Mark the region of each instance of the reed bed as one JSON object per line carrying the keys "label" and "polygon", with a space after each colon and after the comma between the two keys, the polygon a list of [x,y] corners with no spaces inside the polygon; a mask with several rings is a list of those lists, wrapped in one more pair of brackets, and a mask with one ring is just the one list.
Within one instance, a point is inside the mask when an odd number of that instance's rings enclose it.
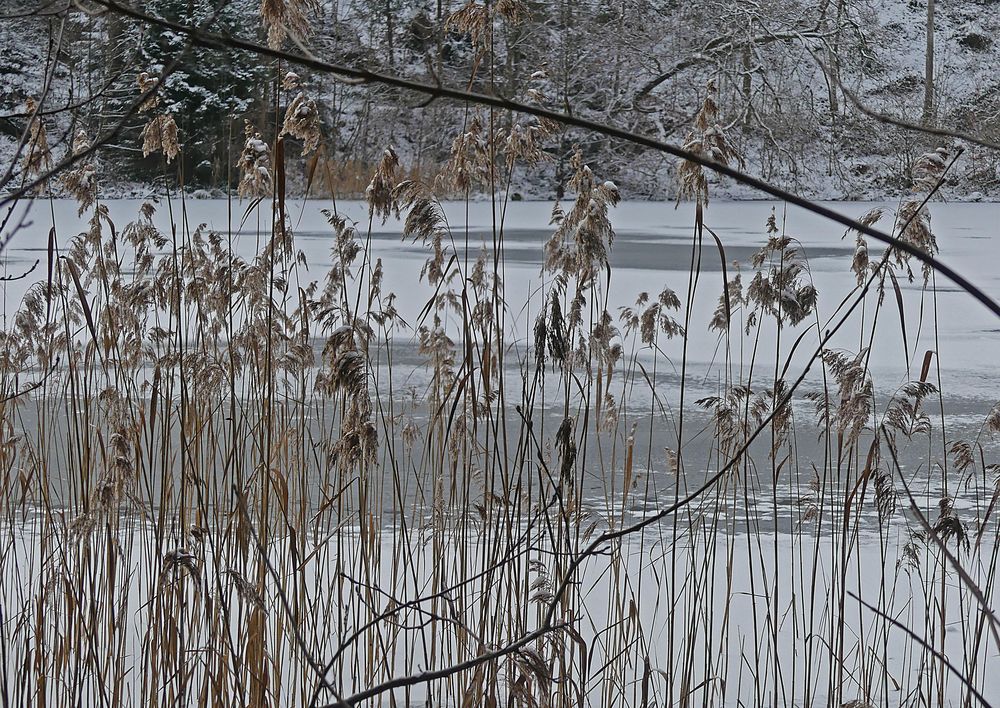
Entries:
{"label": "reed bed", "polygon": [[[0,693],[5,705],[283,705],[627,706],[696,705],[972,706],[999,700],[996,598],[999,407],[985,410],[973,426],[950,424],[939,359],[936,277],[896,248],[877,252],[857,233],[850,263],[857,285],[845,293],[817,293],[805,250],[779,212],[761,226],[760,250],[734,265],[713,229],[706,174],[691,162],[679,168],[683,196],[697,203],[686,278],[624,305],[609,301],[618,188],[575,152],[566,205],[555,204],[537,288],[523,301],[506,289],[505,229],[515,171],[540,161],[555,125],[473,108],[438,178],[416,178],[389,147],[367,181],[368,221],[351,222],[328,200],[329,272],[316,273],[296,243],[296,221],[285,195],[291,143],[321,153],[312,99],[284,74],[288,113],[267,130],[247,124],[237,192],[227,202],[229,229],[211,230],[190,220],[184,191],[169,189],[126,223],[113,223],[93,167],[85,160],[29,203],[38,220],[59,187],[76,196],[85,230],[67,233],[54,216],[36,282],[7,311],[1,346]],[[939,150],[914,166],[914,192],[892,213],[864,215],[928,254],[936,252],[929,207],[954,156]],[[427,250],[413,292],[431,292],[417,320],[403,321],[371,243],[374,230],[398,217],[405,240]],[[913,374],[902,381],[873,381],[873,341],[898,319]],[[173,120],[154,99],[144,103],[143,151],[162,156],[165,176],[181,154]],[[739,161],[720,128],[711,88],[685,147],[723,162]],[[487,238],[450,223],[438,194],[490,195]],[[516,3],[500,3],[493,19],[472,3],[450,22],[486,45],[491,21],[517,21]],[[691,365],[689,332],[711,329],[718,347],[709,375]],[[24,174],[40,173],[46,164],[44,125],[33,128]],[[899,280],[922,283],[919,313],[905,309]],[[708,287],[703,262],[721,259],[724,287]],[[830,331],[850,332],[854,350],[830,347]],[[709,322],[697,319],[695,302],[718,303]]]}

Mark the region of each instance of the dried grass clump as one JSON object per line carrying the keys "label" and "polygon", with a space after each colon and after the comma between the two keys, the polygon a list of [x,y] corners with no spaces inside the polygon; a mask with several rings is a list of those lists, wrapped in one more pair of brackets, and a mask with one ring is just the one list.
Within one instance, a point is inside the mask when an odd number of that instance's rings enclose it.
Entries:
{"label": "dried grass clump", "polygon": [[562,483],[571,486],[575,483],[574,474],[574,468],[577,457],[577,446],[574,435],[575,420],[571,417],[565,417],[561,423],[556,433],[555,440],[555,446],[558,453],[560,464],[560,473],[559,478]]}
{"label": "dried grass clump", "polygon": [[463,34],[469,35],[473,45],[477,50],[477,57],[485,50],[492,27],[492,22],[489,8],[484,4],[470,0],[466,4],[449,16],[445,25],[445,29]]}
{"label": "dried grass clump", "polygon": [[889,430],[894,431],[910,439],[919,434],[928,434],[931,429],[931,422],[929,417],[922,407],[923,400],[929,396],[937,393],[937,387],[931,383],[920,381],[914,381],[906,384],[891,401],[884,416],[884,424]]}
{"label": "dried grass clump", "polygon": [[[713,79],[708,82],[705,99],[695,118],[694,129],[686,136],[683,146],[685,150],[711,161],[727,166],[735,162],[742,165],[742,158],[729,141],[723,128],[718,122],[718,92],[716,83]],[[683,160],[678,167],[679,188],[677,200],[694,199],[700,209],[707,205],[709,200],[709,187],[704,168],[699,163]]]}
{"label": "dried grass clump", "polygon": [[996,404],[988,413],[984,421],[984,427],[990,434],[1000,434],[1000,404]]}
{"label": "dried grass clump", "polygon": [[815,402],[821,428],[826,428],[828,423],[844,437],[848,445],[856,443],[872,418],[874,399],[874,386],[867,367],[867,352],[863,351],[853,357],[842,351],[824,350],[822,356],[823,361],[833,375],[838,388],[839,402],[834,407],[830,406],[830,396],[825,392],[812,392],[806,395]]}
{"label": "dried grass clump", "polygon": [[98,481],[94,497],[95,507],[109,514],[116,511],[119,503],[134,481],[135,474],[131,446],[127,438],[127,431],[120,429],[110,438],[108,454],[110,462],[105,464],[103,473]]}
{"label": "dried grass clump", "polygon": [[946,172],[951,154],[946,147],[938,147],[934,151],[925,153],[915,162],[912,168],[913,183],[911,188],[915,193],[926,194],[936,188]]}
{"label": "dried grass clump", "polygon": [[268,44],[271,49],[280,49],[286,39],[290,36],[296,41],[301,42],[308,38],[311,32],[310,14],[314,14],[320,11],[319,3],[315,0],[261,0],[260,9],[260,14],[264,27],[267,32]]}
{"label": "dried grass clump", "polygon": [[[96,170],[90,161],[83,161],[63,175],[63,184],[72,197],[79,202],[78,216],[93,205],[97,198],[97,185]],[[90,148],[90,143],[84,130],[79,129],[74,137],[73,148],[73,155],[81,155]]]}
{"label": "dried grass clump", "polygon": [[419,339],[418,352],[427,358],[432,372],[431,392],[430,401],[432,406],[440,405],[444,395],[452,386],[455,380],[455,361],[456,345],[453,339],[449,337],[444,328],[439,314],[435,312],[431,326],[423,325],[417,329],[417,334]]}
{"label": "dried grass clump", "polygon": [[903,546],[896,564],[897,573],[901,568],[908,574],[915,570],[919,570],[921,566],[921,551],[926,541],[925,535],[922,531],[916,530],[909,530],[906,543]]}
{"label": "dried grass clump", "polygon": [[516,119],[507,132],[497,137],[502,147],[509,174],[516,162],[520,161],[529,166],[552,159],[551,155],[543,149],[542,144],[545,138],[552,134],[554,127],[549,120],[530,120]]}
{"label": "dried grass clump", "polygon": [[48,144],[46,130],[41,118],[37,114],[39,107],[33,98],[28,97],[25,102],[25,110],[31,117],[28,140],[26,151],[23,161],[23,169],[28,176],[38,176],[52,167],[52,159]]}
{"label": "dried grass clump", "polygon": [[371,180],[365,192],[365,198],[369,206],[369,214],[373,217],[379,217],[383,223],[394,214],[399,212],[399,207],[394,197],[394,192],[399,164],[399,159],[394,149],[390,146],[383,151],[382,157],[375,170]]}
{"label": "dried grass clump", "polygon": [[[178,139],[178,128],[172,114],[165,112],[151,116],[141,132],[143,157],[160,152],[164,155],[165,159],[168,164],[179,154],[180,150]],[[141,72],[137,78],[140,93],[144,94],[154,89],[158,80],[146,72]],[[139,113],[146,113],[159,106],[160,99],[154,92],[143,103],[139,109]]]}
{"label": "dried grass clump", "polygon": [[957,548],[968,552],[970,548],[970,541],[964,523],[958,515],[954,507],[954,498],[950,496],[944,496],[939,499],[939,515],[933,527],[933,531],[944,545],[954,539]]}
{"label": "dried grass clump", "polygon": [[168,164],[179,154],[180,149],[178,141],[178,128],[171,114],[162,114],[151,118],[144,127],[141,135],[143,140],[142,148],[144,157],[158,152],[162,152]]}
{"label": "dried grass clump", "polygon": [[[935,254],[938,250],[935,237],[931,229],[931,216],[929,210],[925,207],[920,207],[920,200],[908,200],[900,208],[898,218],[901,223],[910,222],[899,236],[904,241],[931,255]],[[907,275],[910,282],[914,280],[913,270],[909,267],[910,255],[895,248],[893,254],[897,265],[906,269]],[[928,265],[924,264],[922,270],[926,282],[929,278],[932,271]]]}
{"label": "dried grass clump", "polygon": [[[448,270],[453,251],[446,241],[451,236],[442,204],[423,183],[411,180],[405,180],[397,185],[393,192],[391,200],[401,212],[406,212],[402,236],[421,242],[431,250],[419,273],[419,278],[439,290],[434,302],[436,311],[450,306],[459,312],[460,306],[457,296],[452,289],[441,287],[458,274],[456,270]],[[484,274],[480,273],[477,288],[482,290],[484,283]]]}
{"label": "dried grass clump", "polygon": [[[872,472],[875,495],[875,502],[880,522],[883,527],[887,526],[898,508],[898,495],[893,480],[894,476],[890,469],[877,465]],[[877,451],[877,447],[872,448]]]}
{"label": "dried grass clump", "polygon": [[494,29],[494,21],[498,20],[509,26],[516,26],[524,23],[530,16],[528,5],[520,0],[500,0],[494,3],[482,3],[475,0],[470,0],[460,8],[449,16],[445,24],[445,30],[469,36],[472,45],[475,50],[475,58],[473,73],[477,71],[489,48]]}
{"label": "dried grass clump", "polygon": [[783,447],[788,440],[793,428],[793,411],[790,400],[785,400],[789,390],[787,383],[783,379],[779,378],[774,381],[772,389],[765,391],[765,396],[769,401],[772,412],[771,425],[773,433],[771,453],[772,459],[777,456],[779,449]]}
{"label": "dried grass clump", "polygon": [[768,242],[750,260],[754,268],[761,268],[767,263],[766,269],[757,271],[746,291],[747,301],[758,306],[761,312],[771,315],[780,327],[786,324],[796,325],[812,314],[816,306],[818,294],[811,281],[807,263],[792,238],[780,234],[773,209],[767,221]]}
{"label": "dried grass clump", "polygon": [[619,203],[621,195],[616,185],[610,181],[598,183],[590,167],[584,163],[582,151],[577,147],[570,164],[574,171],[568,185],[576,194],[576,198],[570,210],[565,213],[556,204],[552,219],[556,229],[545,245],[544,269],[549,272],[561,273],[564,278],[571,276],[577,278],[581,287],[587,287],[596,275],[607,267],[608,253],[615,236],[607,211]]}
{"label": "dried grass clump", "polygon": [[231,569],[226,569],[225,574],[230,580],[232,586],[243,600],[264,614],[267,614],[267,608],[262,598],[254,585],[241,575],[238,571]]}
{"label": "dried grass clump", "polygon": [[966,440],[957,440],[952,442],[948,449],[952,456],[952,463],[958,472],[963,473],[976,465],[976,446]]}
{"label": "dried grass clump", "polygon": [[549,305],[538,316],[535,321],[533,331],[533,344],[536,366],[540,368],[544,366],[546,359],[546,350],[550,359],[561,366],[566,363],[570,353],[570,333],[562,313],[562,307],[560,303],[560,294],[557,289],[553,289],[549,298]]}
{"label": "dried grass clump", "polygon": [[331,449],[334,462],[351,470],[361,463],[371,468],[376,462],[378,450],[378,435],[372,418],[373,406],[368,384],[369,364],[364,352],[370,333],[364,332],[359,345],[356,327],[345,325],[336,329],[327,339],[323,352],[323,368],[316,375],[316,389],[325,395],[342,398],[344,407],[340,436]]}
{"label": "dried grass clump", "polygon": [[144,101],[140,105],[138,109],[138,113],[147,113],[160,105],[161,100],[159,95],[156,90],[158,85],[158,78],[152,75],[148,72],[144,71],[138,74],[137,79],[137,83],[140,95],[148,94]]}
{"label": "dried grass clump", "polygon": [[[317,149],[321,136],[319,113],[316,102],[300,91],[289,105],[284,116],[281,134],[293,136],[303,142],[302,155],[307,155]],[[298,77],[290,71],[286,76],[283,84],[286,90],[293,90],[298,87]]]}
{"label": "dried grass clump", "polygon": [[271,194],[273,184],[270,157],[270,149],[268,145],[250,122],[246,121],[244,130],[246,138],[238,163],[241,177],[237,192],[241,198],[262,198]]}
{"label": "dried grass clump", "polygon": [[160,582],[162,587],[168,583],[176,581],[186,576],[196,579],[200,577],[201,571],[201,563],[197,555],[186,548],[180,547],[167,552],[163,557]]}
{"label": "dried grass clump", "polygon": [[727,281],[725,291],[719,297],[717,306],[709,323],[709,329],[718,331],[721,333],[729,331],[733,315],[740,310],[746,301],[744,295],[741,274],[737,272],[735,276]]}
{"label": "dried grass clump", "polygon": [[[943,147],[923,155],[913,165],[913,193],[902,205],[897,216],[898,223],[906,226],[897,237],[929,255],[935,255],[939,251],[935,236],[931,228],[931,215],[929,209],[923,203],[926,197],[938,185],[948,167],[949,151]],[[897,265],[906,269],[908,278],[912,283],[914,276],[909,264],[910,255],[896,249],[892,250]],[[925,284],[929,279],[933,269],[925,262],[922,266],[922,272]]]}
{"label": "dried grass clump", "polygon": [[509,24],[521,24],[527,20],[530,16],[530,10],[527,5],[519,0],[498,0],[495,5],[495,10],[496,14]]}
{"label": "dried grass clump", "polygon": [[[855,232],[855,250],[852,257],[851,269],[855,274],[858,285],[862,286],[867,278],[871,267],[867,241],[861,232]],[[874,208],[860,217],[859,222],[865,226],[873,226],[881,220],[884,214],[884,209]],[[845,238],[851,231],[849,231],[844,234]]]}
{"label": "dried grass clump", "polygon": [[661,333],[669,339],[684,334],[684,328],[667,312],[680,310],[681,303],[672,289],[664,288],[656,299],[650,303],[649,293],[643,292],[639,294],[635,303],[635,309],[623,306],[620,310],[620,317],[627,333],[638,331],[643,344],[654,347]]}
{"label": "dried grass clump", "polygon": [[469,122],[467,129],[453,140],[449,159],[438,179],[441,183],[463,195],[469,194],[475,187],[492,188],[494,184],[494,173],[487,135],[479,114],[475,113]]}
{"label": "dried grass clump", "polygon": [[709,396],[695,401],[695,405],[711,412],[711,421],[718,439],[720,450],[727,460],[739,461],[737,454],[755,428],[761,424],[767,414],[770,407],[766,396],[755,392],[747,385],[734,385],[721,395]]}

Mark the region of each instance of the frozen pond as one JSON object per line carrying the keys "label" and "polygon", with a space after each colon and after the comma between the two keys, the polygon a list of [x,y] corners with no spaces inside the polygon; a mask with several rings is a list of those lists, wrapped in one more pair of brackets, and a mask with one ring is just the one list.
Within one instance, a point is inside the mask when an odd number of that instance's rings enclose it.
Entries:
{"label": "frozen pond", "polygon": [[[1000,348],[1000,322],[948,281],[937,282],[937,298],[923,297],[918,263],[913,284],[900,278],[905,313],[912,319],[908,353],[904,354],[896,305],[891,301],[873,343],[872,367],[881,383],[905,381],[907,364],[917,369],[927,348],[940,352],[944,389],[951,397],[992,400],[996,363]],[[470,264],[485,247],[492,254],[494,238],[502,242],[500,261],[508,307],[506,326],[514,338],[525,339],[544,300],[540,278],[544,243],[552,235],[550,202],[510,202],[501,216],[487,203],[444,203],[455,251]],[[765,223],[775,208],[779,225],[784,221],[787,235],[801,242],[819,298],[819,316],[824,323],[855,284],[850,265],[854,247],[853,235],[843,239],[845,229],[803,210],[768,201],[711,203],[705,221],[724,243],[729,277],[737,261],[746,281],[751,277],[749,257],[766,243]],[[639,292],[655,295],[667,286],[683,297],[692,260],[693,208],[687,203],[623,202],[609,214],[616,233],[610,259],[612,269],[607,308],[614,316],[620,306],[632,306]],[[931,203],[932,224],[943,260],[997,300],[1000,294],[1000,205],[989,203]],[[383,291],[397,294],[396,306],[405,321],[414,324],[433,290],[417,277],[428,255],[428,246],[401,238],[402,221],[370,222],[366,203],[337,202],[336,210],[357,225],[360,238],[371,243],[372,258],[382,258],[385,276]],[[154,222],[169,234],[170,210],[179,218],[183,209],[189,229],[202,224],[222,234],[233,232],[234,251],[247,259],[255,254],[271,221],[270,210],[255,210],[240,227],[246,205],[216,200],[174,199],[170,208],[159,202]],[[10,314],[33,279],[44,275],[49,228],[53,224],[48,204],[32,203],[11,219],[10,224],[23,223],[3,252],[5,273],[16,277],[41,258],[33,277],[4,284],[5,313]],[[722,290],[721,258],[714,242],[707,234],[699,256],[702,275],[694,301],[688,356],[691,365],[705,367],[718,359],[718,334],[706,329]],[[310,272],[300,278],[321,280],[333,262],[331,229],[320,210],[334,208],[332,203],[318,200],[288,203],[297,249],[304,253]],[[87,228],[86,219],[77,218],[75,203],[58,200],[52,205],[60,245]],[[896,203],[827,203],[845,215],[858,218],[876,207],[887,211],[878,227],[888,231]],[[143,201],[115,200],[104,203],[118,228],[136,218]],[[763,336],[757,354],[761,371],[773,368],[774,356],[769,337]],[[856,328],[848,328],[830,346],[858,350]],[[665,343],[664,353],[679,359],[679,340]],[[934,306],[940,314],[937,333],[928,322]],[[922,304],[926,313],[923,328],[916,329]],[[872,261],[882,248],[871,243]],[[748,352],[754,342],[743,340]]]}

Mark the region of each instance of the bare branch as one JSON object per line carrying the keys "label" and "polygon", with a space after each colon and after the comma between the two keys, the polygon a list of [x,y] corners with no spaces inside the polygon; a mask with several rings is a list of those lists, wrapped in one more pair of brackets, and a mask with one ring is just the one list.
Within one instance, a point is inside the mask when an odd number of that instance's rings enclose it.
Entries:
{"label": "bare branch", "polygon": [[913,132],[960,140],[994,150],[1000,150],[1000,143],[996,143],[975,135],[954,129],[934,127],[930,125],[909,122],[897,117],[876,111],[868,107],[852,90],[847,87],[836,73],[829,70],[824,62],[805,44],[804,47],[824,72],[829,80],[834,83],[855,108],[865,115],[878,121],[887,124]]}
{"label": "bare branch", "polygon": [[821,33],[815,30],[805,32],[766,33],[738,40],[726,37],[718,38],[706,44],[703,49],[677,62],[672,66],[644,84],[635,95],[634,101],[638,102],[644,98],[661,84],[682,72],[697,65],[715,62],[720,56],[749,47],[755,47],[771,43],[796,39],[819,38],[828,36],[832,33]]}

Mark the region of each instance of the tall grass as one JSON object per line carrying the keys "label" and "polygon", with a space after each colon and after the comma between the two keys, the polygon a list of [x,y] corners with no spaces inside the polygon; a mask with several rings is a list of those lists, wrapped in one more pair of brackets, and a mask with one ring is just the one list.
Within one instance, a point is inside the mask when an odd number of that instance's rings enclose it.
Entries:
{"label": "tall grass", "polygon": [[[238,191],[227,202],[229,228],[215,231],[191,221],[184,191],[171,189],[125,224],[114,224],[90,164],[79,165],[65,182],[89,221],[78,235],[52,218],[44,276],[8,309],[0,352],[3,577],[0,581],[0,694],[9,705],[552,705],[969,705],[998,694],[995,598],[998,407],[985,411],[975,436],[959,436],[942,387],[937,289],[932,271],[918,272],[897,249],[874,255],[861,235],[845,268],[855,270],[856,288],[819,296],[804,248],[780,213],[761,226],[761,248],[747,261],[733,265],[713,228],[707,177],[692,163],[680,167],[683,193],[697,203],[686,278],[622,307],[611,299],[614,210],[622,195],[575,151],[567,206],[555,205],[536,289],[526,295],[506,289],[509,197],[518,170],[545,158],[541,148],[556,126],[473,108],[437,181],[408,174],[390,147],[367,182],[368,220],[354,224],[328,195],[330,270],[317,274],[296,242],[296,214],[285,194],[291,137],[317,151],[315,105],[279,67],[289,110],[280,125],[247,128]],[[426,249],[425,264],[405,294],[431,293],[414,321],[403,321],[377,252],[377,230],[398,217],[403,238]],[[893,216],[893,233],[930,253],[936,250],[927,203],[947,171],[949,156],[932,152],[915,169],[915,189]],[[914,371],[903,381],[873,381],[876,334],[896,320]],[[710,93],[686,146],[730,163],[738,159],[725,140]],[[487,68],[491,22],[517,20],[517,10],[499,2],[495,10],[471,4],[451,21],[481,43]],[[152,101],[142,149],[163,155],[165,176],[180,153],[171,117]],[[713,365],[688,346],[697,327],[718,334]],[[919,313],[906,309],[900,278],[922,282]],[[25,168],[38,173],[43,162],[38,127]],[[832,349],[830,330],[850,331],[854,350]],[[469,228],[474,209],[491,215],[485,237]],[[700,322],[696,303],[717,302],[712,318]],[[722,283],[706,274],[710,258],[722,263]],[[442,205],[440,193],[465,195],[462,203]]]}

